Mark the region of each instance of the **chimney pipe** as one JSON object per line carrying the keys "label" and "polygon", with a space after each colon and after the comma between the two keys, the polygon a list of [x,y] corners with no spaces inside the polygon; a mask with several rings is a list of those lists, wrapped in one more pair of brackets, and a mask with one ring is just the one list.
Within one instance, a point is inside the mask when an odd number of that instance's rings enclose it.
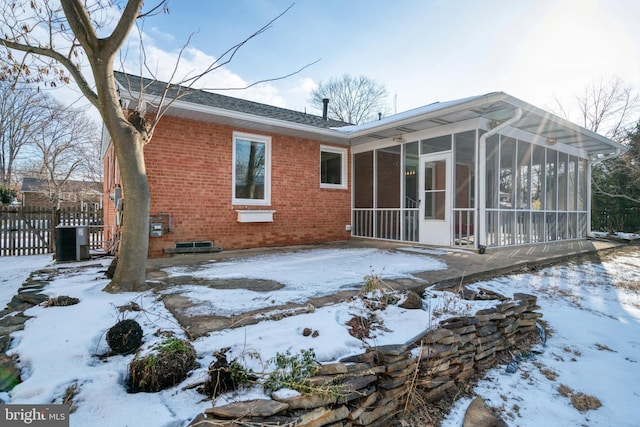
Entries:
{"label": "chimney pipe", "polygon": [[322,99],[323,105],[323,114],[322,116],[324,120],[328,120],[328,110],[329,98],[324,98]]}

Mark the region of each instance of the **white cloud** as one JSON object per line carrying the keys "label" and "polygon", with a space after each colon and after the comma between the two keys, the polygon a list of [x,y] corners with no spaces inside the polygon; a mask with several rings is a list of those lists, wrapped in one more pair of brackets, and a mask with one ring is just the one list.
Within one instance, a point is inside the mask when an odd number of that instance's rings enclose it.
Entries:
{"label": "white cloud", "polygon": [[[196,48],[188,46],[180,53],[180,49],[166,50],[156,44],[156,39],[149,33],[144,33],[143,36],[146,67],[141,66],[139,38],[135,36],[129,41],[127,58],[123,62],[124,70],[132,74],[142,74],[146,77],[154,77],[162,81],[170,81],[178,83],[203,72],[216,63],[216,58]],[[246,88],[255,82],[248,81],[234,72],[227,66],[220,66],[202,77],[193,87],[208,90],[229,96],[246,99],[271,105],[284,107],[286,103],[276,87],[269,83],[262,83]],[[148,68],[153,76],[144,68]]]}
{"label": "white cloud", "polygon": [[309,78],[303,78],[298,88],[300,90],[306,94],[309,94],[314,90],[318,88],[318,85],[313,79]]}

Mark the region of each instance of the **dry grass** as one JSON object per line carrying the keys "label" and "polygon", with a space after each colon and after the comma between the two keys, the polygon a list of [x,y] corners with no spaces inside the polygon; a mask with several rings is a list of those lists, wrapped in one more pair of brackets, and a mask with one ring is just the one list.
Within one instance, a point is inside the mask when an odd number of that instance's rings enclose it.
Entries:
{"label": "dry grass", "polygon": [[571,403],[578,411],[582,412],[586,412],[590,410],[595,410],[601,407],[603,405],[598,398],[593,396],[587,395],[583,393],[578,393],[571,396]]}
{"label": "dry grass", "polygon": [[74,305],[79,303],[79,299],[74,297],[64,296],[57,296],[59,297],[50,298],[44,302],[44,307],[61,306],[67,306]]}
{"label": "dry grass", "polygon": [[405,409],[396,418],[397,422],[392,425],[396,426],[407,427],[412,426],[433,427],[440,426],[451,410],[451,408],[457,400],[463,397],[473,397],[472,386],[461,386],[463,388],[446,393],[444,397],[434,402],[429,402],[425,397],[426,391],[417,386],[413,391]]}
{"label": "dry grass", "polygon": [[579,350],[570,348],[571,347],[564,347],[563,350],[568,353],[572,354],[576,356],[581,356],[582,354]]}
{"label": "dry grass", "polygon": [[558,387],[558,391],[561,396],[565,397],[569,397],[573,392],[573,390],[567,386],[563,384],[562,384]]}
{"label": "dry grass", "polygon": [[62,400],[62,403],[69,406],[69,413],[73,413],[77,410],[77,406],[74,400],[79,391],[77,382],[75,382],[66,388],[65,394]]}
{"label": "dry grass", "polygon": [[131,391],[135,391],[156,392],[179,383],[186,378],[188,372],[196,366],[196,353],[194,348],[189,342],[179,339],[173,337],[169,337],[155,348],[154,351],[143,356],[137,355],[131,362],[129,366],[129,386]]}
{"label": "dry grass", "polygon": [[521,417],[520,410],[520,409],[519,405],[515,404],[514,404],[512,408],[512,411],[519,417]]}
{"label": "dry grass", "polygon": [[598,343],[595,344],[595,345],[598,350],[603,351],[615,352],[613,353],[617,352],[616,351],[605,345]]}
{"label": "dry grass", "polygon": [[621,288],[634,293],[640,293],[640,281],[634,280],[636,281],[621,282],[617,282],[613,285],[617,288]]}
{"label": "dry grass", "polygon": [[557,379],[558,375],[557,373],[547,368],[543,368],[545,369],[540,369],[540,371],[547,379],[551,381],[555,381]]}
{"label": "dry grass", "polygon": [[586,412],[590,410],[596,410],[602,406],[601,401],[597,397],[593,396],[587,395],[581,392],[576,393],[569,387],[563,384],[558,387],[558,393],[564,397],[570,398],[572,406],[582,413]]}
{"label": "dry grass", "polygon": [[[419,426],[424,427],[440,426],[442,422],[449,414],[453,405],[460,399],[466,397],[471,398],[475,397],[474,387],[484,376],[484,371],[479,371],[464,384],[458,384],[447,392],[438,400],[429,403],[425,397],[426,391],[412,381],[411,388],[408,394],[408,399],[403,410],[396,417],[392,426],[409,427]],[[520,351],[529,351],[532,345],[539,342],[538,334],[531,334],[528,338],[522,341],[517,348]],[[494,366],[507,364],[512,358],[512,354],[507,350],[497,353]],[[516,403],[510,412],[513,418],[519,417],[520,408]],[[498,414],[502,411],[494,406],[492,410]],[[526,380],[531,376],[526,371],[523,376]],[[506,395],[502,400],[507,400]]]}

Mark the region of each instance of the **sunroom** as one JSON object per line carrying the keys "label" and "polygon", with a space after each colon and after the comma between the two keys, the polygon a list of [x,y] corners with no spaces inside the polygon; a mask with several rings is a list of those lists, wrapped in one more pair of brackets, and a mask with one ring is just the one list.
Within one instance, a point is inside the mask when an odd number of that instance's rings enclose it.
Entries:
{"label": "sunroom", "polygon": [[460,247],[483,250],[488,247],[519,245],[586,238],[590,230],[590,173],[593,162],[619,154],[624,146],[502,92],[448,102],[433,104],[363,125],[339,129],[349,135],[352,147],[352,236],[402,241],[441,246]]}

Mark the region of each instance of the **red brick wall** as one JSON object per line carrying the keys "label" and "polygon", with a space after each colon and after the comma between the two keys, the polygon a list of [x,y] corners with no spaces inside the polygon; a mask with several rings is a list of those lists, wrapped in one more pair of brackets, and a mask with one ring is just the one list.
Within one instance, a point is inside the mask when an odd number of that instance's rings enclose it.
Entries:
{"label": "red brick wall", "polygon": [[[150,216],[154,217],[161,213],[171,213],[173,231],[159,238],[150,238],[149,256],[153,257],[162,256],[162,248],[173,248],[176,241],[213,240],[215,245],[230,249],[301,244],[349,239],[350,232],[345,231],[345,225],[350,224],[350,190],[320,189],[320,142],[217,125],[165,117],[156,128],[152,142],[144,148],[151,198]],[[232,205],[232,147],[234,130],[272,137],[271,168],[271,206],[257,206]],[[255,209],[276,210],[273,223],[237,223],[237,209]]]}

